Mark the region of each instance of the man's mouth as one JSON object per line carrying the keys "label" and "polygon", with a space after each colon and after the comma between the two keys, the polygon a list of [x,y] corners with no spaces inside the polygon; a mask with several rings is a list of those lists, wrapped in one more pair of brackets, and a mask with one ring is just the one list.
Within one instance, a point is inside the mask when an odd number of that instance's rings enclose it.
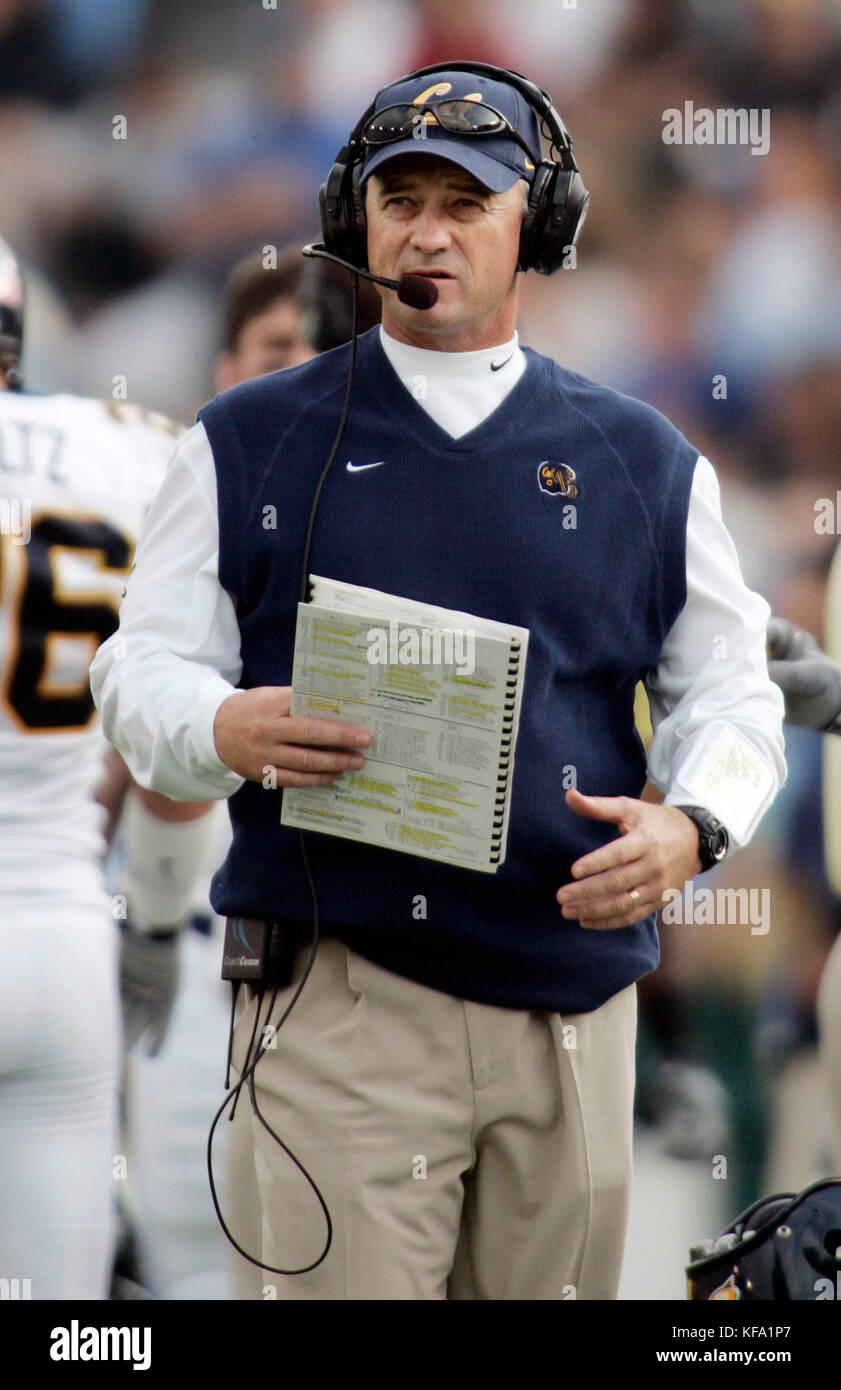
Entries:
{"label": "man's mouth", "polygon": [[454,275],[447,271],[435,269],[428,270],[421,269],[408,272],[425,278],[444,279],[455,279]]}

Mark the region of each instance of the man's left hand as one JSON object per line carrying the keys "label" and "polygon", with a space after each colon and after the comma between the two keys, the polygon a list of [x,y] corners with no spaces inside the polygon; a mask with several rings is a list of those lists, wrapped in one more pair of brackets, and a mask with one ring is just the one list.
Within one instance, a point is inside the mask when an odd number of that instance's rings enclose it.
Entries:
{"label": "man's left hand", "polygon": [[616,824],[622,832],[620,837],[575,861],[571,869],[574,881],[563,886],[556,895],[566,919],[577,919],[582,927],[609,928],[626,927],[644,919],[661,906],[663,894],[671,888],[683,890],[684,884],[702,869],[698,848],[699,832],[693,821],[678,808],[625,797],[585,796],[574,789],[566,793],[567,806],[578,815]]}

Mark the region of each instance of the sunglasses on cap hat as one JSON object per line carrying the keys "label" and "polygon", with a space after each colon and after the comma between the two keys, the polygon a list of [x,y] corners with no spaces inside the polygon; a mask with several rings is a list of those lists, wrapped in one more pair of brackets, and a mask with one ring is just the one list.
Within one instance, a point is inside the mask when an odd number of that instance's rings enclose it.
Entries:
{"label": "sunglasses on cap hat", "polygon": [[374,147],[400,140],[412,135],[426,113],[430,113],[438,125],[448,133],[465,137],[503,134],[512,136],[532,161],[535,155],[509,120],[501,113],[491,106],[468,99],[449,99],[420,105],[412,103],[400,103],[386,107],[376,113],[364,128],[361,137],[362,143]]}

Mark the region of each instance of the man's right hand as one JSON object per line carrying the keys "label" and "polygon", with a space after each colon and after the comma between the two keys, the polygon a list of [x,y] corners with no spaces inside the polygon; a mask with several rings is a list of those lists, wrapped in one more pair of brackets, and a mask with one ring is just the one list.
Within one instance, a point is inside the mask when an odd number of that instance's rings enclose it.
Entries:
{"label": "man's right hand", "polygon": [[371,733],[362,727],[318,718],[289,716],[291,687],[258,687],[247,691],[238,691],[223,701],[216,713],[213,732],[217,752],[224,763],[241,776],[253,781],[263,781],[269,769],[276,769],[276,786],[300,787],[330,784],[345,772],[364,767],[364,759],[358,751],[371,743]]}

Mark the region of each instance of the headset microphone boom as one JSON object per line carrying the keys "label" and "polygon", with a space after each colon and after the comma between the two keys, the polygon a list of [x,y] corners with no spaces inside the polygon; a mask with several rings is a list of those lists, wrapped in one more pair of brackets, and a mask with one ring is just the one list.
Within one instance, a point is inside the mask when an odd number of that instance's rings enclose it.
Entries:
{"label": "headset microphone boom", "polygon": [[302,248],[302,253],[308,257],[316,257],[333,262],[374,283],[396,290],[398,299],[409,306],[424,310],[433,307],[439,298],[437,288],[426,277],[406,272],[397,280],[375,275],[331,253],[321,244],[308,244]]}

